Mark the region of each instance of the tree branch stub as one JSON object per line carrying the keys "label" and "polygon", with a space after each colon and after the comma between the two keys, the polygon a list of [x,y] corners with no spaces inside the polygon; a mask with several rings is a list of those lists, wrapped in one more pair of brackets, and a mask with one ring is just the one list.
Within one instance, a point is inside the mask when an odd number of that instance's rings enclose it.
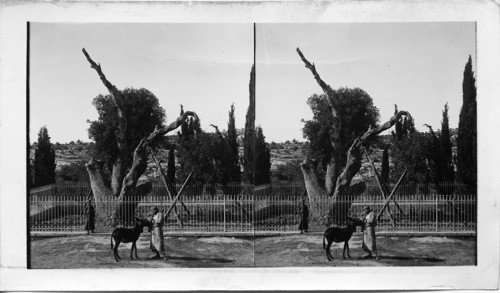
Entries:
{"label": "tree branch stub", "polygon": [[157,138],[166,134],[176,129],[181,126],[182,122],[188,118],[188,117],[192,117],[195,121],[199,121],[199,119],[196,113],[192,111],[186,111],[173,122],[167,126],[165,127],[160,128],[156,127],[154,131],[145,139],[149,143],[153,143]]}

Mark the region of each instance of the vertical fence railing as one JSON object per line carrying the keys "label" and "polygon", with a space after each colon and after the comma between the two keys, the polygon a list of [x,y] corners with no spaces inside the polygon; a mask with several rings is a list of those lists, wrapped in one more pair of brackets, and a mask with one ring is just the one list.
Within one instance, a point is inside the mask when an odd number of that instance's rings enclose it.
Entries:
{"label": "vertical fence railing", "polygon": [[[168,232],[240,232],[269,231],[273,232],[297,231],[300,218],[298,211],[304,192],[304,185],[292,183],[282,183],[257,189],[257,191],[244,193],[244,187],[238,183],[232,183],[225,186],[213,186],[209,188],[198,185],[187,186],[180,198],[181,202],[176,203],[178,216],[172,211],[166,218],[164,230]],[[395,232],[475,232],[477,219],[477,197],[474,193],[464,194],[429,194],[429,188],[422,186],[401,186],[394,198],[399,206],[399,210],[392,201],[389,205],[395,222],[395,228],[389,218],[387,212],[382,213],[378,226],[378,231]],[[30,228],[32,232],[43,231],[83,231],[87,219],[84,210],[90,189],[89,184],[59,183],[55,185],[36,189],[30,191]],[[308,202],[308,206],[319,207],[318,214],[325,216],[318,221],[328,223],[328,218],[335,213],[361,217],[364,206],[369,205],[378,213],[385,203],[379,191],[369,184],[365,192],[358,196],[347,196],[335,203],[329,197],[316,202]],[[129,199],[121,203],[121,215],[129,221],[118,222],[120,226],[130,227],[134,225],[133,216],[149,217],[154,205],[165,213],[173,203],[162,184],[153,184],[152,192],[139,200]],[[111,216],[116,208],[116,201],[105,201],[91,202],[97,207],[96,212]],[[440,184],[439,189],[447,192],[451,190],[456,192],[458,187],[450,184]],[[113,229],[108,224],[97,228],[97,232],[109,232]],[[312,228],[320,231],[323,227]],[[468,191],[464,186],[459,188]],[[177,218],[181,220],[182,228]]]}

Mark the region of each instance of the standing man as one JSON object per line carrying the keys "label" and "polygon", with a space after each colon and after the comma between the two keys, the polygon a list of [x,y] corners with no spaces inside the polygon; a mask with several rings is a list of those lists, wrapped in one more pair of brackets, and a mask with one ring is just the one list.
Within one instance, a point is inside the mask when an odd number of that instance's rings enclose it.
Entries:
{"label": "standing man", "polygon": [[373,212],[369,206],[366,206],[364,210],[365,210],[365,214],[363,220],[363,228],[362,226],[363,234],[363,239],[362,248],[369,254],[363,258],[373,258],[373,253],[378,260],[379,258],[377,252],[376,242],[375,227],[377,226],[375,213]]}
{"label": "standing man", "polygon": [[167,260],[165,252],[163,232],[164,220],[163,214],[159,210],[156,206],[152,210],[153,215],[150,221],[152,226],[151,237],[150,248],[153,252],[157,252],[153,259],[160,259],[160,252],[163,256],[163,260]]}
{"label": "standing man", "polygon": [[90,232],[94,233],[95,227],[95,210],[91,202],[91,199],[88,199],[87,203],[85,206],[86,222],[85,229],[87,232],[87,234],[90,234]]}
{"label": "standing man", "polygon": [[299,224],[299,228],[301,235],[304,231],[307,232],[308,230],[308,219],[309,213],[307,205],[305,203],[305,199],[302,199],[301,204],[299,210],[300,216],[301,214],[301,219]]}

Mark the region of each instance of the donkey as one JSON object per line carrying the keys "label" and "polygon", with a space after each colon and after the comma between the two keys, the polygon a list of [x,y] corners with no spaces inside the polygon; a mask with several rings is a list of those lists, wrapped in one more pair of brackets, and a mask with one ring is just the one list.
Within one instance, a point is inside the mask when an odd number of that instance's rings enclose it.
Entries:
{"label": "donkey", "polygon": [[[148,232],[152,231],[151,230],[151,222],[146,219],[142,219],[135,217],[136,222],[134,228],[118,228],[114,229],[111,235],[111,247],[114,251],[114,257],[117,262],[121,260],[121,258],[118,253],[118,247],[120,243],[127,243],[132,242],[132,246],[130,254],[130,257],[133,261],[133,252],[135,248],[135,255],[138,260],[136,242],[143,231],[143,227],[148,227]],[[113,239],[115,243],[113,247],[113,245]]]}
{"label": "donkey", "polygon": [[[333,261],[333,257],[331,254],[330,248],[333,242],[339,243],[344,241],[343,255],[343,259],[345,259],[345,253],[347,249],[347,254],[350,259],[351,257],[349,251],[348,241],[349,241],[354,231],[356,231],[356,226],[362,226],[363,224],[362,220],[357,218],[352,218],[348,217],[348,223],[347,227],[342,228],[334,227],[329,228],[325,231],[323,239],[323,247],[326,251],[326,254],[329,261]],[[325,238],[327,239],[328,243],[325,248]]]}

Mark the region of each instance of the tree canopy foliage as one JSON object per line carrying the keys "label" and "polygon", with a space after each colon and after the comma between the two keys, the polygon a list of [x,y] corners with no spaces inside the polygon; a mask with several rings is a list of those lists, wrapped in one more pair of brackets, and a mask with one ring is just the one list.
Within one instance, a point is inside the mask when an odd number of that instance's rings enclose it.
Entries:
{"label": "tree canopy foliage", "polygon": [[177,155],[179,164],[179,168],[177,172],[177,178],[181,181],[185,180],[190,172],[195,171],[191,180],[192,184],[215,184],[222,176],[216,168],[217,158],[219,157],[218,140],[217,135],[213,133],[208,133],[201,130],[195,134],[189,137],[183,137],[179,141],[179,146],[177,149]]}
{"label": "tree canopy foliage", "polygon": [[79,160],[68,165],[64,165],[56,172],[57,178],[55,178],[59,181],[83,182],[88,183],[90,182],[88,173],[85,166],[86,160]]}
{"label": "tree canopy foliage", "polygon": [[416,184],[419,183],[428,183],[430,180],[430,175],[428,162],[429,154],[429,150],[431,136],[426,133],[415,132],[408,135],[408,137],[402,140],[394,139],[391,150],[392,158],[394,165],[393,171],[390,176],[392,182],[396,182],[404,171],[407,171],[406,178],[407,182]]}
{"label": "tree canopy foliage", "polygon": [[[372,98],[366,92],[359,88],[341,88],[334,91],[340,104],[342,124],[340,133],[341,153],[345,154],[355,139],[362,135],[369,127],[377,124],[379,120],[379,110],[374,106]],[[320,162],[324,167],[330,159],[332,155],[332,147],[329,134],[332,124],[332,111],[327,99],[326,95],[318,95],[314,94],[309,98],[307,102],[313,113],[313,119],[304,121],[303,136],[310,142],[309,146],[310,156]],[[341,165],[345,167],[346,161],[346,157],[341,155]]]}
{"label": "tree canopy foliage", "polygon": [[425,125],[429,129],[429,133],[410,132],[406,134],[398,139],[398,135],[393,135],[393,144],[392,148],[393,160],[395,164],[393,180],[397,180],[398,176],[403,173],[404,170],[408,170],[407,176],[407,180],[412,183],[433,183],[437,186],[443,182],[453,182],[454,178],[454,172],[452,162],[452,147],[450,137],[451,136],[449,126],[448,106],[446,103],[442,113],[443,117],[442,119],[441,130],[435,131],[430,125]]}
{"label": "tree canopy foliage", "polygon": [[241,173],[239,163],[239,158],[237,136],[234,113],[234,105],[232,105],[229,112],[228,131],[221,132],[217,126],[212,125],[216,133],[211,133],[202,131],[198,123],[193,130],[191,125],[187,125],[183,128],[186,135],[181,134],[179,140],[178,156],[180,167],[178,174],[181,181],[193,170],[195,171],[193,177],[192,182],[212,185],[219,183],[224,185],[230,182],[241,182]]}
{"label": "tree canopy foliage", "polygon": [[124,154],[119,154],[116,137],[116,133],[118,129],[118,113],[110,95],[99,95],[93,100],[93,104],[96,108],[98,113],[98,119],[94,121],[88,121],[90,125],[88,130],[89,138],[95,140],[95,148],[96,156],[106,162],[109,169],[118,156],[122,155],[125,160],[125,168],[131,167],[132,161],[132,157],[134,150],[142,139],[151,133],[155,128],[155,126],[162,125],[165,119],[165,113],[156,96],[148,90],[143,88],[139,89],[127,88],[120,92],[120,99],[123,105],[127,126],[125,135],[125,139],[127,143],[127,148]]}
{"label": "tree canopy foliage", "polygon": [[303,175],[300,166],[302,160],[296,159],[291,161],[284,164],[278,164],[272,172],[272,181],[281,181],[300,182],[304,182]]}

